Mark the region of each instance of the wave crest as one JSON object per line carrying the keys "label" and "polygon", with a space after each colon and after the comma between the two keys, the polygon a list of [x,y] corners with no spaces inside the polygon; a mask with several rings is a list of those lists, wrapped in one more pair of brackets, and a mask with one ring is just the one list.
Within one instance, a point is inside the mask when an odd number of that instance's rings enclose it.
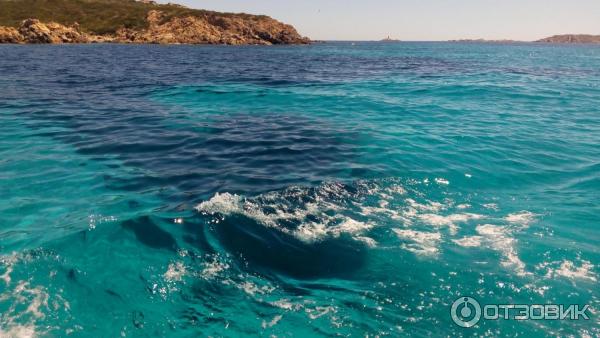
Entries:
{"label": "wave crest", "polygon": [[291,187],[280,192],[271,192],[251,198],[229,193],[217,193],[209,200],[199,204],[196,209],[203,214],[218,217],[212,222],[219,222],[219,218],[235,215],[243,215],[265,226],[276,229],[284,233],[292,236],[306,243],[312,243],[331,238],[336,238],[346,234],[359,241],[374,245],[374,239],[362,235],[376,225],[372,222],[368,221],[354,205],[358,204],[368,196],[369,192],[373,193],[376,186],[363,182],[353,186],[340,183],[327,183],[315,188]]}

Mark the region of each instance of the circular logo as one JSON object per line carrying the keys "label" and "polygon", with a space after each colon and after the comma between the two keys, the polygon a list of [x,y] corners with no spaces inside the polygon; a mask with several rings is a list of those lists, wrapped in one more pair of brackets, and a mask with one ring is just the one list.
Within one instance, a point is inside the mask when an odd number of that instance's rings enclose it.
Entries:
{"label": "circular logo", "polygon": [[469,328],[477,324],[481,318],[481,307],[479,303],[474,299],[470,297],[460,297],[452,304],[451,311],[451,316],[453,321],[458,325],[465,328]]}

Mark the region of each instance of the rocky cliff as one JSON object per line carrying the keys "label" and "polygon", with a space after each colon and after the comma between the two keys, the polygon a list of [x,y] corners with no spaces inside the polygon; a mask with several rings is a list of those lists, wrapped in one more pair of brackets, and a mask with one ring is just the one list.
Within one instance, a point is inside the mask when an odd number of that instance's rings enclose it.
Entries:
{"label": "rocky cliff", "polygon": [[570,34],[565,35],[557,35],[536,41],[536,42],[553,43],[600,43],[600,35]]}
{"label": "rocky cliff", "polygon": [[85,34],[80,32],[78,26],[68,27],[57,23],[51,22],[45,24],[35,19],[27,19],[22,22],[18,29],[10,27],[0,27],[0,43],[84,43],[89,41],[89,37]]}
{"label": "rocky cliff", "polygon": [[175,43],[196,44],[227,44],[231,45],[250,44],[268,45],[273,44],[297,44],[308,43],[309,39],[301,37],[293,27],[270,18],[265,17],[258,20],[250,20],[235,16],[227,17],[198,17],[192,16],[176,17],[165,19],[165,13],[153,9],[147,15],[148,28],[140,30],[120,28],[112,39],[117,42],[156,43],[171,44]]}
{"label": "rocky cliff", "polygon": [[[303,44],[310,43],[309,39],[301,36],[294,27],[280,22],[267,16],[223,13],[189,9],[179,5],[158,5],[151,3],[133,2],[126,0],[122,2],[99,2],[95,4],[107,7],[96,11],[99,16],[97,20],[90,20],[89,15],[95,13],[83,4],[75,9],[67,7],[66,11],[72,10],[74,14],[61,17],[59,22],[52,20],[39,20],[39,18],[28,18],[16,21],[20,17],[2,14],[2,6],[13,6],[21,0],[6,1],[0,0],[0,22],[12,23],[12,26],[0,26],[0,43],[77,43],[100,42],[126,43],[189,44],[226,44],[231,45],[254,44],[262,45],[283,44]],[[122,17],[115,17],[115,12],[109,11],[115,7],[119,10],[130,10]],[[35,6],[46,6],[45,2],[40,4],[34,0],[22,0],[26,1],[34,1]],[[89,11],[78,17],[75,10]],[[78,4],[77,0],[70,0],[69,5]],[[72,19],[82,19],[81,24]],[[30,9],[35,14],[36,10]],[[131,7],[123,7],[124,4]]]}

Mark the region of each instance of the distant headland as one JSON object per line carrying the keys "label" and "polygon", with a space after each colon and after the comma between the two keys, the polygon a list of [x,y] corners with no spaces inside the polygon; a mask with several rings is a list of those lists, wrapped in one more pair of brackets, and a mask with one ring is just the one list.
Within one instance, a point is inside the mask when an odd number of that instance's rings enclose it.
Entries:
{"label": "distant headland", "polygon": [[525,43],[529,42],[542,43],[559,43],[563,44],[568,43],[572,43],[591,44],[600,43],[600,35],[578,34],[567,34],[563,35],[557,35],[549,37],[534,41],[524,41],[505,39],[498,40],[476,39],[468,39],[450,40],[447,42],[468,43],[500,43],[498,44],[507,43]]}
{"label": "distant headland", "polygon": [[224,13],[189,8],[175,4],[157,4],[153,1],[117,0],[0,0],[0,43],[145,43],[168,44],[212,44],[245,45],[306,44],[312,42],[308,38],[301,36],[293,26],[283,23],[264,15]]}
{"label": "distant headland", "polygon": [[552,43],[579,43],[596,44],[600,43],[600,35],[578,34],[567,34],[565,35],[557,35],[546,38],[537,41],[535,42]]}

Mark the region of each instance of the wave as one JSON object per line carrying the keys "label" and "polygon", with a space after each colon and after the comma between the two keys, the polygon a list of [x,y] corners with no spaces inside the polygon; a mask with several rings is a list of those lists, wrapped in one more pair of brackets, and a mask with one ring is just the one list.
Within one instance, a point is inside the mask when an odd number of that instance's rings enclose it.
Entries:
{"label": "wave", "polygon": [[[206,215],[219,215],[223,216],[242,215],[258,222],[263,225],[293,236],[306,243],[312,243],[329,238],[336,238],[346,234],[357,240],[373,243],[372,239],[360,235],[375,227],[373,223],[367,221],[351,207],[353,203],[357,203],[363,196],[368,188],[366,185],[358,185],[354,187],[353,191],[347,186],[340,183],[329,183],[313,189],[297,187],[292,187],[280,192],[267,193],[254,198],[250,198],[228,193],[217,194],[209,200],[199,204],[196,209]],[[219,222],[218,218],[215,222]]]}
{"label": "wave", "polygon": [[367,183],[348,185],[340,183],[327,183],[314,188],[293,187],[252,197],[246,197],[229,193],[218,193],[210,199],[199,204],[195,209],[208,218],[208,223],[213,225],[220,244],[236,256],[240,255],[260,270],[272,270],[298,278],[315,278],[334,275],[342,276],[352,272],[361,266],[364,261],[367,248],[375,246],[377,242],[367,234],[377,225],[360,214],[360,210],[352,205],[358,204],[367,197],[372,185]]}
{"label": "wave", "polygon": [[[253,256],[278,256],[278,263],[269,262],[266,266],[278,268],[301,265],[315,266],[311,260],[332,262],[323,270],[351,266],[350,272],[360,268],[360,263],[369,250],[390,249],[407,251],[419,257],[439,258],[443,252],[458,247],[468,250],[491,250],[499,256],[499,265],[514,272],[518,277],[532,274],[519,256],[518,236],[537,220],[538,214],[524,210],[507,214],[500,213],[500,206],[484,201],[478,205],[460,195],[448,191],[449,182],[445,179],[402,180],[394,178],[375,180],[362,180],[348,183],[336,182],[324,183],[315,187],[291,187],[250,197],[225,192],[216,194],[211,198],[199,204],[195,207],[221,235],[220,240],[237,254]],[[315,277],[323,272],[313,271]],[[344,251],[353,255],[344,256]]]}

